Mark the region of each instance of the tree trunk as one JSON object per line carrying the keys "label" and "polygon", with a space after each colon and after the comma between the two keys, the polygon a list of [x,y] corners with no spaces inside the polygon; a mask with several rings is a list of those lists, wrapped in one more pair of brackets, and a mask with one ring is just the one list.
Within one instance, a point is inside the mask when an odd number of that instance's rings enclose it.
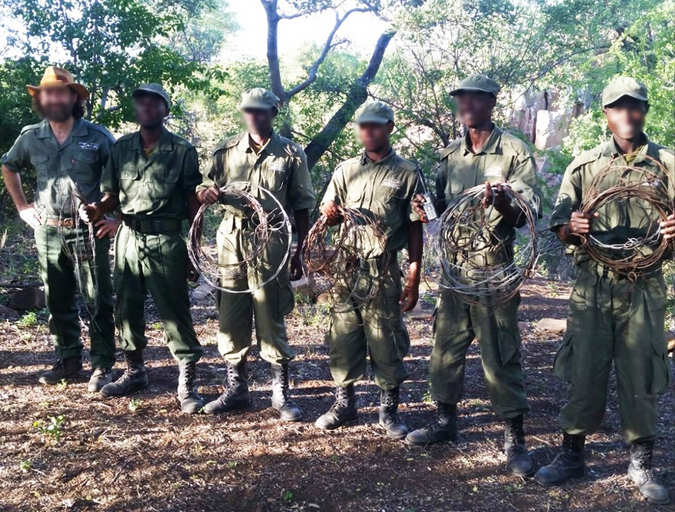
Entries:
{"label": "tree trunk", "polygon": [[395,35],[396,31],[387,31],[380,36],[367,68],[361,76],[352,84],[345,102],[329,121],[319,134],[315,136],[305,149],[307,156],[310,171],[351,119],[358,108],[364,103],[368,96],[368,87],[379,71],[385,52],[390,42]]}

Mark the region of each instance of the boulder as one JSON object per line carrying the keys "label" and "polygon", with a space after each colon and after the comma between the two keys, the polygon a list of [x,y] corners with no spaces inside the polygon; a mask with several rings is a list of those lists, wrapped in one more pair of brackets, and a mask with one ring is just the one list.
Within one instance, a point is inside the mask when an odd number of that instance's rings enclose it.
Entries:
{"label": "boulder", "polygon": [[1,305],[0,306],[0,320],[15,320],[19,318],[20,316],[18,312],[8,307]]}
{"label": "boulder", "polygon": [[8,307],[15,310],[22,311],[33,309],[42,309],[46,307],[45,294],[40,288],[25,288],[12,294],[8,303]]}
{"label": "boulder", "polygon": [[561,146],[566,135],[569,122],[569,115],[563,112],[546,110],[539,110],[536,115],[536,124],[535,147],[540,150],[556,148]]}
{"label": "boulder", "polygon": [[536,323],[536,329],[541,331],[558,334],[564,332],[566,328],[566,319],[543,318]]}

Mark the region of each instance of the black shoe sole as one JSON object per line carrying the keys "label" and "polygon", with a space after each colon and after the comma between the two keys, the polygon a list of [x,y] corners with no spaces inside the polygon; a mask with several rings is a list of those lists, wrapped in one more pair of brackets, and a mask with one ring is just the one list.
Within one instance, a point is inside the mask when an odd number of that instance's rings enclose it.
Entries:
{"label": "black shoe sole", "polygon": [[237,403],[229,405],[225,408],[211,411],[207,411],[205,408],[208,403],[204,407],[204,413],[211,415],[217,415],[239,410],[242,410],[251,407],[252,403],[249,399],[249,401],[242,403]]}
{"label": "black shoe sole", "polygon": [[315,422],[315,426],[321,430],[331,431],[350,424],[356,423],[358,420],[358,413],[353,416],[354,417],[350,416],[349,418],[345,419],[337,424],[333,426],[327,427],[318,427]]}
{"label": "black shoe sole", "polygon": [[557,482],[543,482],[536,478],[536,472],[534,479],[536,483],[543,487],[555,487],[563,485],[567,482],[572,479],[579,479],[583,478],[585,474],[585,469],[580,470],[582,471],[576,470],[565,479]]}
{"label": "black shoe sole", "polygon": [[141,386],[134,386],[129,388],[120,394],[112,394],[104,393],[102,388],[99,392],[103,397],[110,398],[128,396],[135,393],[145,390],[149,388],[149,384]]}

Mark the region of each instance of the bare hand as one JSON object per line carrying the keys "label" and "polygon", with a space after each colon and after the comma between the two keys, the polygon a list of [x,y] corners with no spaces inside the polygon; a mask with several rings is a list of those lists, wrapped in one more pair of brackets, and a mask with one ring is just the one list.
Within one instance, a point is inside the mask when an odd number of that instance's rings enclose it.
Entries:
{"label": "bare hand", "polygon": [[322,214],[327,218],[329,225],[336,225],[340,220],[340,213],[335,201],[329,200],[321,205],[321,210]]}
{"label": "bare hand", "polygon": [[302,278],[303,274],[303,269],[300,254],[295,254],[292,258],[290,262],[290,281],[296,281]]}
{"label": "bare hand", "polygon": [[199,278],[199,274],[190,259],[188,259],[188,261],[186,271],[186,279],[190,282],[197,282]]}
{"label": "bare hand", "polygon": [[486,189],[483,201],[483,207],[486,208],[493,206],[499,211],[505,207],[508,206],[509,202],[507,198],[505,189],[503,184],[499,183],[496,186],[494,191],[489,181],[485,182]]}
{"label": "bare hand", "polygon": [[403,290],[402,294],[399,301],[401,308],[402,312],[406,312],[410,311],[414,308],[418,301],[419,295],[419,285],[409,283]]}
{"label": "bare hand", "polygon": [[121,224],[121,221],[114,219],[101,219],[94,223],[97,229],[96,233],[96,237],[100,239],[107,237],[114,238]]}
{"label": "bare hand", "polygon": [[220,190],[216,185],[205,190],[201,190],[197,193],[197,197],[200,203],[211,205],[219,201],[220,195]]}
{"label": "bare hand", "polygon": [[670,241],[675,239],[675,214],[672,214],[667,217],[667,220],[660,223],[661,232],[666,240]]}
{"label": "bare hand", "polygon": [[599,216],[598,212],[593,215],[576,211],[572,213],[570,222],[569,227],[569,234],[574,235],[587,235],[590,231],[591,220]]}
{"label": "bare hand", "polygon": [[419,215],[423,223],[429,222],[428,221],[423,205],[427,202],[426,201],[425,197],[421,194],[416,194],[412,200],[411,205],[414,211]]}
{"label": "bare hand", "polygon": [[29,205],[19,211],[20,218],[33,229],[35,229],[41,225],[40,219],[33,205]]}
{"label": "bare hand", "polygon": [[90,204],[83,204],[79,206],[78,212],[80,217],[82,221],[88,224],[94,222],[99,219],[101,215],[99,207],[97,203]]}

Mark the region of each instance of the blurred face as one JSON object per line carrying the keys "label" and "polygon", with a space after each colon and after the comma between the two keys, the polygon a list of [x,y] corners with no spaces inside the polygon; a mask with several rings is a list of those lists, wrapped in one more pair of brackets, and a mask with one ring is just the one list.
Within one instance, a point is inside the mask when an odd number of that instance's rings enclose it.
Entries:
{"label": "blurred face", "polygon": [[496,98],[490,94],[478,91],[476,92],[465,92],[455,95],[454,99],[458,107],[459,116],[462,123],[470,128],[478,127],[486,123],[491,121],[492,115],[492,111],[496,103]]}
{"label": "blurred face", "polygon": [[246,109],[242,111],[242,115],[247,131],[251,134],[259,135],[265,137],[271,133],[273,124],[274,117],[276,116],[276,109]]}
{"label": "blurred face", "polygon": [[618,137],[625,140],[630,140],[639,136],[642,132],[645,124],[645,120],[647,112],[647,106],[644,102],[628,96],[625,96],[604,108],[604,112],[607,120],[610,131]]}
{"label": "blurred face", "polygon": [[72,115],[73,109],[79,98],[77,94],[70,87],[54,87],[40,90],[39,95],[39,105],[46,119],[56,122],[63,122],[68,120]]}
{"label": "blurred face", "polygon": [[138,96],[135,100],[135,111],[137,123],[142,127],[148,129],[153,129],[162,126],[166,117],[168,116],[169,110],[165,101],[159,95],[149,93]]}
{"label": "blurred face", "polygon": [[375,123],[363,123],[358,125],[358,133],[361,143],[367,151],[378,151],[389,147],[390,143],[389,139],[394,127],[394,123],[388,122],[387,124]]}

